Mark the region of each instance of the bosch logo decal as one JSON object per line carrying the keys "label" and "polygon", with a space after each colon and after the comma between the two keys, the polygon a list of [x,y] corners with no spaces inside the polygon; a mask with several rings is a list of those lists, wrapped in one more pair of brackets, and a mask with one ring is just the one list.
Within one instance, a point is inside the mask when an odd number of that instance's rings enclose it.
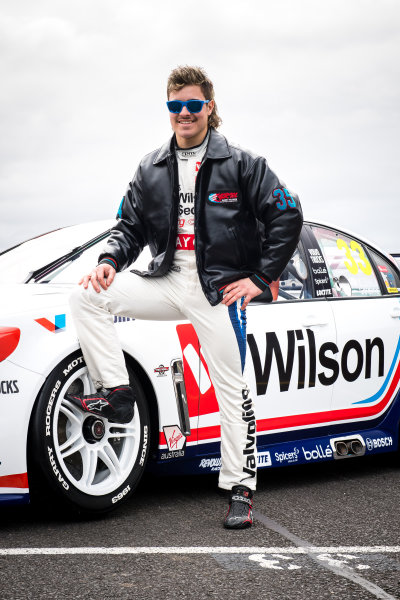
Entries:
{"label": "bosch logo decal", "polygon": [[367,448],[370,451],[374,450],[374,449],[386,447],[391,447],[393,444],[393,440],[391,436],[387,436],[387,437],[376,438],[372,439],[370,438],[366,438],[366,442]]}
{"label": "bosch logo decal", "polygon": [[[318,348],[316,344],[315,333],[310,329],[287,330],[287,342],[285,356],[279,339],[275,332],[266,332],[266,348],[263,366],[257,343],[253,334],[248,334],[247,339],[253,362],[257,387],[257,395],[264,395],[267,390],[272,368],[274,363],[278,371],[280,392],[288,391],[291,383],[297,384],[297,389],[316,387],[317,382],[325,386],[333,385],[340,375],[348,382],[352,382],[362,376],[366,379],[371,378],[372,372],[379,377],[384,376],[384,341],[379,337],[365,339],[363,344],[353,338],[347,341],[341,349],[333,342],[325,342]],[[297,373],[294,372],[294,364],[297,364]],[[318,367],[325,369],[317,372]],[[297,353],[297,361],[294,359]]]}
{"label": "bosch logo decal", "polygon": [[0,393],[4,395],[9,394],[14,394],[19,393],[18,380],[2,380],[4,381],[0,381]]}

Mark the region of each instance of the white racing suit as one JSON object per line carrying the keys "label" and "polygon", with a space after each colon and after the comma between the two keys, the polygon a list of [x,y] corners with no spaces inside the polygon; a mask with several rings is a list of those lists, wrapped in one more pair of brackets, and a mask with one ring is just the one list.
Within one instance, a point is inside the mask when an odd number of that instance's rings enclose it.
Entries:
{"label": "white racing suit", "polygon": [[222,303],[212,307],[204,294],[198,277],[194,247],[194,186],[196,175],[205,152],[207,139],[196,149],[177,150],[180,191],[180,210],[177,245],[173,267],[167,275],[160,277],[141,277],[129,271],[117,273],[113,282],[107,290],[96,293],[90,284],[88,290],[80,289],[71,297],[71,306],[79,339],[91,377],[97,387],[111,388],[129,383],[125,362],[114,324],[113,314],[137,319],[158,320],[189,320],[196,330],[209,370],[219,406],[221,427],[221,449],[222,465],[219,477],[219,487],[230,491],[234,485],[242,484],[254,490],[256,486],[256,426],[251,397],[243,375],[246,349],[246,317],[238,302],[228,307]]}

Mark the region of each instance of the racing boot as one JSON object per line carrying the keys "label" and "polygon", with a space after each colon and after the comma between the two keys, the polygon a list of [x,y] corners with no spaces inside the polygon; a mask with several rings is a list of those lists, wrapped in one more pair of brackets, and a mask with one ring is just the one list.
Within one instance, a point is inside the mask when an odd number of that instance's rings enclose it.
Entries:
{"label": "racing boot", "polygon": [[243,529],[251,526],[253,522],[252,509],[253,505],[252,501],[253,495],[253,491],[247,487],[242,485],[237,485],[232,488],[230,495],[229,508],[224,521],[224,527],[231,529]]}
{"label": "racing boot", "polygon": [[73,394],[67,394],[66,399],[83,411],[107,419],[113,423],[129,423],[133,418],[135,401],[133,391],[130,386],[119,386],[114,388],[102,388],[96,393],[87,395]]}

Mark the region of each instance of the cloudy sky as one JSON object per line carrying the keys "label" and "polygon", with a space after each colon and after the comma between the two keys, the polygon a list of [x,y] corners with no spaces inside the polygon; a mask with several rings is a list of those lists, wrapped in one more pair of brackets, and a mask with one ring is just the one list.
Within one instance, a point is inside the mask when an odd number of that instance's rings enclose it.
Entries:
{"label": "cloudy sky", "polygon": [[389,251],[400,251],[398,230],[400,177],[399,154],[400,126],[400,0],[223,0],[171,3],[160,0],[3,0],[0,10],[1,135],[0,140],[0,249],[53,228],[113,216],[141,157],[164,142],[171,135],[165,103],[165,83],[171,69],[180,64],[202,65],[214,82],[219,111],[223,119],[222,134],[267,157],[271,168],[300,196],[306,218],[324,220],[359,233]]}

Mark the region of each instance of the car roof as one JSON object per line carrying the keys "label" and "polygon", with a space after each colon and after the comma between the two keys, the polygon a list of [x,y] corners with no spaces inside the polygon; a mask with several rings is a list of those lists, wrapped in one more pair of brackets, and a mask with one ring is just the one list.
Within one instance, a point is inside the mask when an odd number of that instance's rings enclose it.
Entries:
{"label": "car roof", "polygon": [[386,258],[392,263],[396,264],[396,268],[399,265],[393,260],[393,255],[385,251],[378,246],[373,242],[364,237],[359,234],[332,223],[324,221],[318,220],[312,220],[306,219],[304,222],[305,225],[318,226],[326,227],[340,231],[351,237],[357,238],[357,239],[376,250]]}

